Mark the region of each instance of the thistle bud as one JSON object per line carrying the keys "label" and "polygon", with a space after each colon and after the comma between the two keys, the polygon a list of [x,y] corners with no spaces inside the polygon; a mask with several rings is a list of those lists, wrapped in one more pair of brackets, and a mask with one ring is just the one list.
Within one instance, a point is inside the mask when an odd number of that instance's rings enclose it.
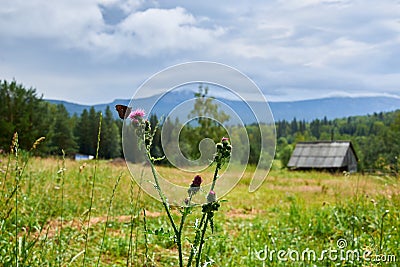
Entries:
{"label": "thistle bud", "polygon": [[151,128],[150,122],[147,120],[145,122],[145,131],[149,131]]}
{"label": "thistle bud", "polygon": [[217,150],[222,150],[223,148],[223,144],[221,143],[217,143],[216,146]]}
{"label": "thistle bud", "polygon": [[216,202],[217,199],[216,194],[212,189],[208,194],[207,197],[207,202],[209,203]]}
{"label": "thistle bud", "polygon": [[188,191],[189,196],[193,196],[195,194],[200,190],[201,182],[202,184],[202,179],[200,175],[196,175],[193,180],[192,183],[189,188]]}
{"label": "thistle bud", "polygon": [[225,147],[229,145],[229,138],[225,137],[224,136],[221,140],[222,143],[224,147]]}

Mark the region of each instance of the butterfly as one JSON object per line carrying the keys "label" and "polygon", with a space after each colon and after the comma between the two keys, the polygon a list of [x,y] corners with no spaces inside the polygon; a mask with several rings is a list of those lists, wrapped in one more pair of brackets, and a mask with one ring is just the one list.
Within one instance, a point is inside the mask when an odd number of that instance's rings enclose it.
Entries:
{"label": "butterfly", "polygon": [[118,104],[118,105],[115,106],[115,107],[118,112],[119,117],[122,119],[126,119],[129,115],[131,111],[131,108],[127,106]]}

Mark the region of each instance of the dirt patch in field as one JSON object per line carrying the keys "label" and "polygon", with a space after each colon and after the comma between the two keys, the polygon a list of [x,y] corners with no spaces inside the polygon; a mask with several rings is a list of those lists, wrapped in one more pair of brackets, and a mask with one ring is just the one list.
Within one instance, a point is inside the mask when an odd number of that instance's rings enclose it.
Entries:
{"label": "dirt patch in field", "polygon": [[[80,231],[84,228],[88,226],[92,227],[95,225],[104,223],[109,222],[128,223],[131,219],[131,215],[124,215],[120,216],[116,216],[107,218],[106,216],[92,217],[89,222],[87,221],[82,221],[78,219],[74,219],[69,221],[62,221],[58,219],[50,221],[43,226],[41,230],[34,233],[33,234],[34,237],[43,236],[47,236],[47,238],[53,237],[63,228],[71,228],[76,229]],[[154,218],[163,215],[159,212],[154,212],[146,211],[146,217]],[[29,229],[25,229],[25,233],[29,231]]]}
{"label": "dirt patch in field", "polygon": [[108,162],[111,164],[117,166],[121,166],[126,167],[127,163],[126,163],[125,159],[121,158],[114,158],[116,159],[112,159],[112,160]]}
{"label": "dirt patch in field", "polygon": [[312,192],[319,193],[323,191],[323,187],[322,186],[314,185],[305,185],[287,186],[276,185],[272,185],[269,187],[273,190],[281,191],[286,192]]}
{"label": "dirt patch in field", "polygon": [[264,210],[254,209],[230,209],[226,214],[226,216],[230,218],[249,219],[253,219],[258,215],[265,213],[265,211]]}
{"label": "dirt patch in field", "polygon": [[[129,223],[131,219],[131,215],[123,215],[119,216],[115,216],[107,218],[106,216],[92,217],[89,222],[89,224],[87,220],[83,221],[78,219],[75,219],[67,221],[62,221],[58,219],[49,221],[40,230],[29,234],[35,238],[46,236],[46,238],[51,238],[57,235],[62,229],[71,228],[76,230],[81,231],[87,227],[87,226],[92,227],[99,224],[103,224],[107,222]],[[254,219],[258,215],[265,213],[265,210],[251,209],[231,209],[227,212],[225,214],[227,217],[237,219]],[[146,211],[146,217],[151,218],[155,218],[165,215],[160,212],[156,212]],[[25,229],[24,233],[29,232],[29,229]],[[139,216],[142,217],[143,213]],[[138,218],[134,218],[135,220]]]}

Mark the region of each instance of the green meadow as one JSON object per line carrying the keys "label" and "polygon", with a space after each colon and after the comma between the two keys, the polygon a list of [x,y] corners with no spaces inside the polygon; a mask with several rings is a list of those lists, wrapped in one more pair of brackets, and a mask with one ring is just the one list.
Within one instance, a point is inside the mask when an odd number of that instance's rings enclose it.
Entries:
{"label": "green meadow", "polygon": [[[30,157],[27,152],[0,156],[0,262],[5,266],[176,266],[178,261],[177,250],[173,240],[173,235],[161,203],[148,196],[137,187],[124,161],[73,161],[69,159]],[[248,191],[252,168],[248,168],[237,186],[226,196],[214,218],[214,231],[208,230],[204,249],[203,266],[398,266],[400,261],[399,249],[400,237],[400,191],[398,178],[382,175],[287,171],[274,165],[263,185],[254,194]],[[201,213],[201,207],[187,217],[187,229],[183,238],[185,251],[190,251],[188,239],[192,239],[194,235],[190,230]],[[176,170],[168,167],[156,167],[170,177],[176,177]],[[179,208],[173,208],[172,213],[177,220],[179,213]],[[192,174],[181,178],[190,182]]]}

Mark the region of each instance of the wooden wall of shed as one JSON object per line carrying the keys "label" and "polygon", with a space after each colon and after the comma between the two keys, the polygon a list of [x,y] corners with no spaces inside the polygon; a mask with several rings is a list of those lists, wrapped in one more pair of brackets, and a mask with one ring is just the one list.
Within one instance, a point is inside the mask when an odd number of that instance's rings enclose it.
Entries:
{"label": "wooden wall of shed", "polygon": [[346,154],[345,160],[347,167],[347,171],[352,172],[357,172],[357,161],[354,153],[352,149],[349,147]]}

